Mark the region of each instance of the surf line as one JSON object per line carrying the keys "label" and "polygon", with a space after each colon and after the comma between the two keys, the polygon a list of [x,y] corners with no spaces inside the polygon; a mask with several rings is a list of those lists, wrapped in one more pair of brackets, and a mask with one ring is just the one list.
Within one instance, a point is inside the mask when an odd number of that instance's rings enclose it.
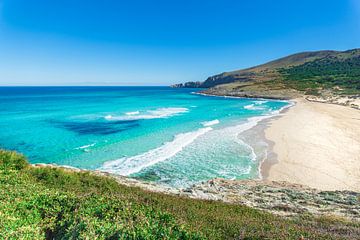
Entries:
{"label": "surf line", "polygon": [[126,157],[111,161],[105,162],[99,170],[116,174],[127,176],[138,172],[145,168],[166,160],[174,156],[181,151],[187,146],[193,142],[199,137],[214,129],[210,127],[205,127],[192,132],[182,133],[176,135],[173,141],[164,143],[163,145],[157,148],[151,150],[142,154],[130,157]]}

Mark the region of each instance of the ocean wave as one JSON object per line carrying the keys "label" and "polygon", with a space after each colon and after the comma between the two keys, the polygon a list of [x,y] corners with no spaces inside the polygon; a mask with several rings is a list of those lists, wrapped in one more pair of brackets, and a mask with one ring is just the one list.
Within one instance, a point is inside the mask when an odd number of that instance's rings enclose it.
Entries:
{"label": "ocean wave", "polygon": [[214,119],[216,120],[202,122],[201,124],[205,127],[212,126],[220,123],[221,122],[217,119]]}
{"label": "ocean wave", "polygon": [[233,126],[230,126],[220,130],[221,131],[229,135],[231,134],[235,137],[235,141],[241,145],[242,145],[249,149],[250,153],[250,157],[252,161],[256,161],[257,157],[253,148],[248,144],[239,138],[239,135],[244,132],[251,129],[257,125],[261,121],[275,116],[279,114],[278,113],[272,112],[271,114],[260,116],[252,117],[248,118],[246,122],[244,123]]}
{"label": "ocean wave", "polygon": [[243,107],[244,109],[251,110],[264,110],[264,107],[258,106],[262,104],[258,104],[254,103],[256,104],[250,104]]}
{"label": "ocean wave", "polygon": [[137,115],[141,113],[138,111],[132,111],[134,112],[130,112],[124,113],[129,116],[133,115]]}
{"label": "ocean wave", "polygon": [[129,112],[124,116],[116,116],[108,115],[104,117],[107,120],[121,120],[119,121],[126,120],[144,120],[149,119],[166,118],[174,116],[179,114],[188,112],[190,110],[187,108],[176,108],[171,107],[167,108],[159,108],[155,110],[148,110],[141,114],[140,113],[139,111],[133,112]]}
{"label": "ocean wave", "polygon": [[254,104],[249,104],[251,105],[247,105],[242,108],[246,109],[250,109],[254,107]]}
{"label": "ocean wave", "polygon": [[91,144],[85,145],[75,148],[76,149],[83,150],[93,146],[97,144],[95,143]]}
{"label": "ocean wave", "polygon": [[266,103],[269,101],[263,100],[258,100],[253,102],[257,105],[261,105]]}
{"label": "ocean wave", "polygon": [[257,156],[253,147],[250,145],[246,143],[242,140],[237,137],[236,140],[239,144],[246,147],[250,152],[250,158],[252,161],[256,161],[257,157]]}
{"label": "ocean wave", "polygon": [[274,112],[273,114],[265,115],[261,116],[251,117],[246,120],[248,121],[244,123],[233,127],[228,127],[231,128],[235,128],[232,130],[236,130],[237,133],[241,133],[254,127],[261,121],[272,117],[276,115]]}
{"label": "ocean wave", "polygon": [[184,148],[193,142],[199,137],[212,130],[211,126],[210,127],[202,128],[192,132],[182,133],[175,136],[173,141],[164,143],[163,145],[155,149],[149,151],[142,154],[130,157],[126,157],[112,161],[105,162],[100,170],[126,176],[140,171],[145,168],[166,160],[174,156]]}
{"label": "ocean wave", "polygon": [[[248,156],[252,161],[256,161],[257,157],[253,147],[243,141],[239,137],[240,134],[256,126],[261,121],[278,115],[280,111],[272,111],[267,115],[252,117],[248,118],[246,122],[233,126],[226,127],[218,130],[214,130],[209,125],[205,126],[205,124],[209,124],[213,125],[217,124],[217,119],[207,122],[203,122],[204,128],[201,128],[195,131],[179,134],[174,137],[173,141],[164,143],[163,145],[159,147],[138,155],[130,157],[124,157],[116,160],[105,162],[100,170],[126,176],[139,172],[144,169],[158,163],[169,159],[173,157],[183,150],[187,146],[193,143],[196,139],[210,131],[219,131],[227,136],[234,136],[234,141],[248,149]],[[244,170],[244,174],[249,174],[251,170],[251,166],[250,166]],[[292,106],[291,103],[284,108]]]}
{"label": "ocean wave", "polygon": [[[250,165],[243,168],[239,169],[237,169],[237,174],[240,175],[245,175],[250,174],[252,168]],[[231,174],[229,177],[229,173],[225,170],[220,170],[216,172],[218,173],[218,174],[222,176],[224,176],[229,179],[232,180],[236,180],[236,177],[230,177],[234,174]]]}
{"label": "ocean wave", "polygon": [[278,110],[275,110],[271,111],[271,114],[275,115],[279,115],[280,113],[286,109],[287,109],[295,105],[296,103],[292,101],[288,101],[288,105],[287,105],[283,107]]}

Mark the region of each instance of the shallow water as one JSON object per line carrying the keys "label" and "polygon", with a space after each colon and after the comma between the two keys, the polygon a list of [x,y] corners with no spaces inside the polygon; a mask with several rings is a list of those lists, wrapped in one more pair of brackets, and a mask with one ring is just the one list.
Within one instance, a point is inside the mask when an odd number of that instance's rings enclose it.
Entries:
{"label": "shallow water", "polygon": [[127,175],[180,187],[217,177],[243,179],[257,176],[259,161],[251,146],[241,140],[241,134],[262,119],[274,115],[289,103],[282,101],[273,101],[254,99],[241,99],[205,96],[192,93],[195,89],[174,89],[166,87],[22,87],[11,88],[5,87],[0,89],[0,147],[24,153],[32,163],[53,163],[88,169],[100,169],[118,174]]}

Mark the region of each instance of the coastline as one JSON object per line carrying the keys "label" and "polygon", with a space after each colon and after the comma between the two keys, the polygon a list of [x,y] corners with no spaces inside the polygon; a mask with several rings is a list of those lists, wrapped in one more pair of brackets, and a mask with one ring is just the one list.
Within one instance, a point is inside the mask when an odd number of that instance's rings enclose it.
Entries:
{"label": "coastline", "polygon": [[[265,153],[255,151],[259,162],[259,181],[287,182],[291,184],[298,184],[325,191],[346,190],[360,192],[360,112],[356,107],[330,102],[313,101],[302,97],[287,101],[295,103],[281,110],[278,114],[259,121],[257,125],[243,133],[240,137],[253,148],[257,142],[266,141]],[[225,96],[209,94],[201,92],[199,94],[207,96],[238,98],[247,98],[242,96]],[[272,98],[261,98],[272,100]],[[276,99],[283,102],[283,99]]]}
{"label": "coastline", "polygon": [[269,155],[261,165],[261,172],[265,180],[274,181],[286,181],[290,183],[300,184],[315,188],[322,190],[345,190],[360,191],[360,111],[348,107],[332,104],[327,104],[316,102],[311,102],[305,99],[297,98],[295,106],[286,110],[285,114],[267,120],[261,124],[266,126],[264,130],[264,135],[269,145]]}
{"label": "coastline", "polygon": [[260,179],[263,180],[268,180],[269,178],[269,173],[270,169],[274,164],[278,163],[278,159],[277,153],[273,151],[275,143],[267,138],[265,132],[266,134],[267,129],[271,127],[271,123],[281,118],[292,108],[296,106],[296,101],[293,101],[293,104],[290,106],[281,110],[279,114],[268,119],[266,119],[259,123],[259,125],[255,127],[255,131],[257,131],[261,138],[265,141],[267,145],[266,150],[265,148],[266,153],[265,157],[260,161],[259,166],[259,171]]}
{"label": "coastline", "polygon": [[[320,104],[320,106],[332,106],[329,108],[338,107],[359,113],[354,109],[333,105],[328,105],[321,103],[312,103],[302,99],[295,99],[296,104],[290,104],[286,106],[277,113],[262,120],[258,121],[256,125],[245,131],[241,135],[242,140],[246,140],[246,144],[264,142],[265,145],[255,145],[260,149],[266,149],[266,154],[259,156],[259,179],[239,180],[212,179],[208,181],[199,183],[186,188],[175,188],[163,185],[157,183],[144,181],[97,170],[84,170],[66,166],[58,166],[50,164],[34,164],[33,167],[40,167],[61,168],[73,172],[86,172],[100,176],[109,177],[115,179],[118,184],[130,187],[137,187],[148,191],[167,194],[180,197],[218,201],[235,204],[239,204],[266,211],[277,215],[290,217],[305,213],[317,216],[333,216],[341,219],[359,222],[359,217],[360,209],[358,205],[359,194],[359,189],[355,188],[341,187],[328,188],[321,186],[317,186],[299,181],[296,177],[292,178],[285,178],[290,176],[273,170],[281,167],[288,162],[282,160],[283,154],[278,148],[281,143],[278,139],[274,139],[274,133],[285,133],[293,131],[281,121],[290,122],[286,118],[293,113],[294,109],[298,109],[299,105],[306,104]],[[293,171],[303,174],[302,169],[297,166],[291,166]],[[321,158],[322,164],[326,166],[326,159]],[[273,132],[269,136],[269,129]],[[356,121],[360,120],[360,114],[359,118]]]}
{"label": "coastline", "polygon": [[266,138],[265,133],[266,129],[271,126],[270,125],[272,121],[280,118],[291,108],[295,106],[297,102],[292,99],[281,99],[265,97],[256,97],[232,96],[217,94],[210,94],[202,92],[193,92],[191,93],[204,96],[225,98],[244,99],[265,100],[286,102],[290,104],[285,106],[272,115],[266,116],[261,116],[265,118],[258,121],[255,126],[248,129],[241,133],[238,137],[251,147],[255,153],[256,159],[259,163],[257,173],[258,171],[258,178],[253,178],[250,180],[267,180],[269,175],[269,170],[271,166],[277,162],[277,157],[276,153],[272,151],[274,143]]}
{"label": "coastline", "polygon": [[[299,98],[292,100],[288,100],[265,98],[257,98],[255,99],[285,101],[289,103],[288,105],[268,116],[256,122],[256,124],[239,135],[245,143],[252,147],[257,156],[258,166],[257,170],[258,178],[253,178],[254,181],[265,181],[287,182],[291,184],[298,184],[322,190],[348,190],[360,192],[360,156],[360,142],[360,128],[353,137],[348,136],[349,133],[342,134],[342,128],[350,127],[350,134],[357,124],[359,125],[360,115],[360,111],[351,108],[333,104],[327,104],[309,101],[307,99]],[[192,93],[214,97],[237,98],[247,98],[239,96],[232,96],[212,95],[204,93]],[[350,117],[350,124],[347,120],[347,126],[332,126],[332,119],[335,118],[334,123],[342,122]],[[321,140],[321,144],[317,145],[312,142],[309,147],[306,143],[309,136],[313,137],[316,141]],[[344,149],[348,147],[353,148],[350,153],[343,155],[339,149]],[[309,125],[308,131],[303,134],[297,134],[303,130],[303,124]],[[331,144],[339,139],[341,143],[346,142],[345,147]],[[335,157],[333,158],[326,156],[330,151]],[[304,112],[297,112],[298,108],[307,110]],[[327,133],[316,134],[319,129]],[[331,135],[340,131],[340,135]],[[354,142],[349,142],[349,138],[352,138]],[[337,116],[332,116],[332,111]],[[300,151],[297,146],[301,147]],[[285,140],[283,136],[287,137]]]}
{"label": "coastline", "polygon": [[266,138],[265,133],[266,129],[270,127],[271,122],[282,117],[291,108],[295,106],[296,102],[288,100],[286,101],[290,104],[280,109],[277,114],[269,116],[268,118],[265,118],[258,122],[257,125],[239,135],[240,138],[254,149],[254,151],[257,157],[258,165],[258,178],[252,178],[252,180],[258,180],[262,181],[262,180],[266,181],[268,179],[269,171],[270,167],[277,162],[277,157],[276,153],[272,151],[274,142],[270,141]]}

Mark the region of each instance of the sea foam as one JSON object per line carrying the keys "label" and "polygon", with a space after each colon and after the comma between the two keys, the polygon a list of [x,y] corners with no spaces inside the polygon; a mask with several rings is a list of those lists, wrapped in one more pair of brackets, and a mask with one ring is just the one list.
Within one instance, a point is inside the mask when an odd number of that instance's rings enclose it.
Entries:
{"label": "sea foam", "polygon": [[243,107],[244,109],[251,110],[264,110],[264,107],[260,106],[262,104],[258,104],[254,103],[256,104],[250,104]]}
{"label": "sea foam", "polygon": [[130,157],[126,157],[112,161],[105,162],[100,170],[126,176],[140,171],[145,168],[166,160],[174,156],[179,152],[183,150],[183,148],[190,144],[194,141],[199,137],[212,130],[212,127],[205,127],[192,132],[182,133],[175,136],[173,141],[164,143],[163,145],[157,148],[151,150],[142,154]]}
{"label": "sea foam", "polygon": [[159,108],[155,110],[148,110],[143,113],[138,112],[140,111],[129,112],[124,115],[126,116],[116,116],[108,115],[104,117],[107,120],[135,120],[145,120],[149,119],[166,118],[174,116],[179,114],[188,112],[190,110],[187,108],[180,108],[171,107],[167,108]]}
{"label": "sea foam", "polygon": [[[163,145],[142,154],[130,157],[126,157],[104,163],[100,170],[126,176],[139,172],[145,168],[173,157],[187,146],[193,142],[199,137],[214,129],[208,126],[218,124],[219,120],[218,119],[207,122],[203,122],[204,128],[201,128],[195,131],[185,133],[181,133],[175,136],[173,141],[164,143]],[[278,114],[276,110],[267,115],[248,118],[245,123],[227,127],[220,130],[223,134],[230,135],[234,135],[236,137],[235,141],[249,149],[251,160],[255,161],[257,157],[252,147],[238,138],[238,135],[256,126],[261,121],[272,117]],[[247,168],[246,173],[250,171]]]}
{"label": "sea foam", "polygon": [[82,146],[75,148],[76,149],[85,149],[93,146],[97,143],[92,143],[94,144],[90,144]]}
{"label": "sea foam", "polygon": [[137,111],[132,111],[134,112],[130,112],[124,113],[129,116],[133,115],[137,115],[141,112]]}
{"label": "sea foam", "polygon": [[258,100],[253,102],[257,105],[261,105],[268,102],[269,101],[263,100]]}
{"label": "sea foam", "polygon": [[217,119],[215,119],[215,120],[203,122],[201,124],[205,127],[212,126],[220,123],[221,122]]}

